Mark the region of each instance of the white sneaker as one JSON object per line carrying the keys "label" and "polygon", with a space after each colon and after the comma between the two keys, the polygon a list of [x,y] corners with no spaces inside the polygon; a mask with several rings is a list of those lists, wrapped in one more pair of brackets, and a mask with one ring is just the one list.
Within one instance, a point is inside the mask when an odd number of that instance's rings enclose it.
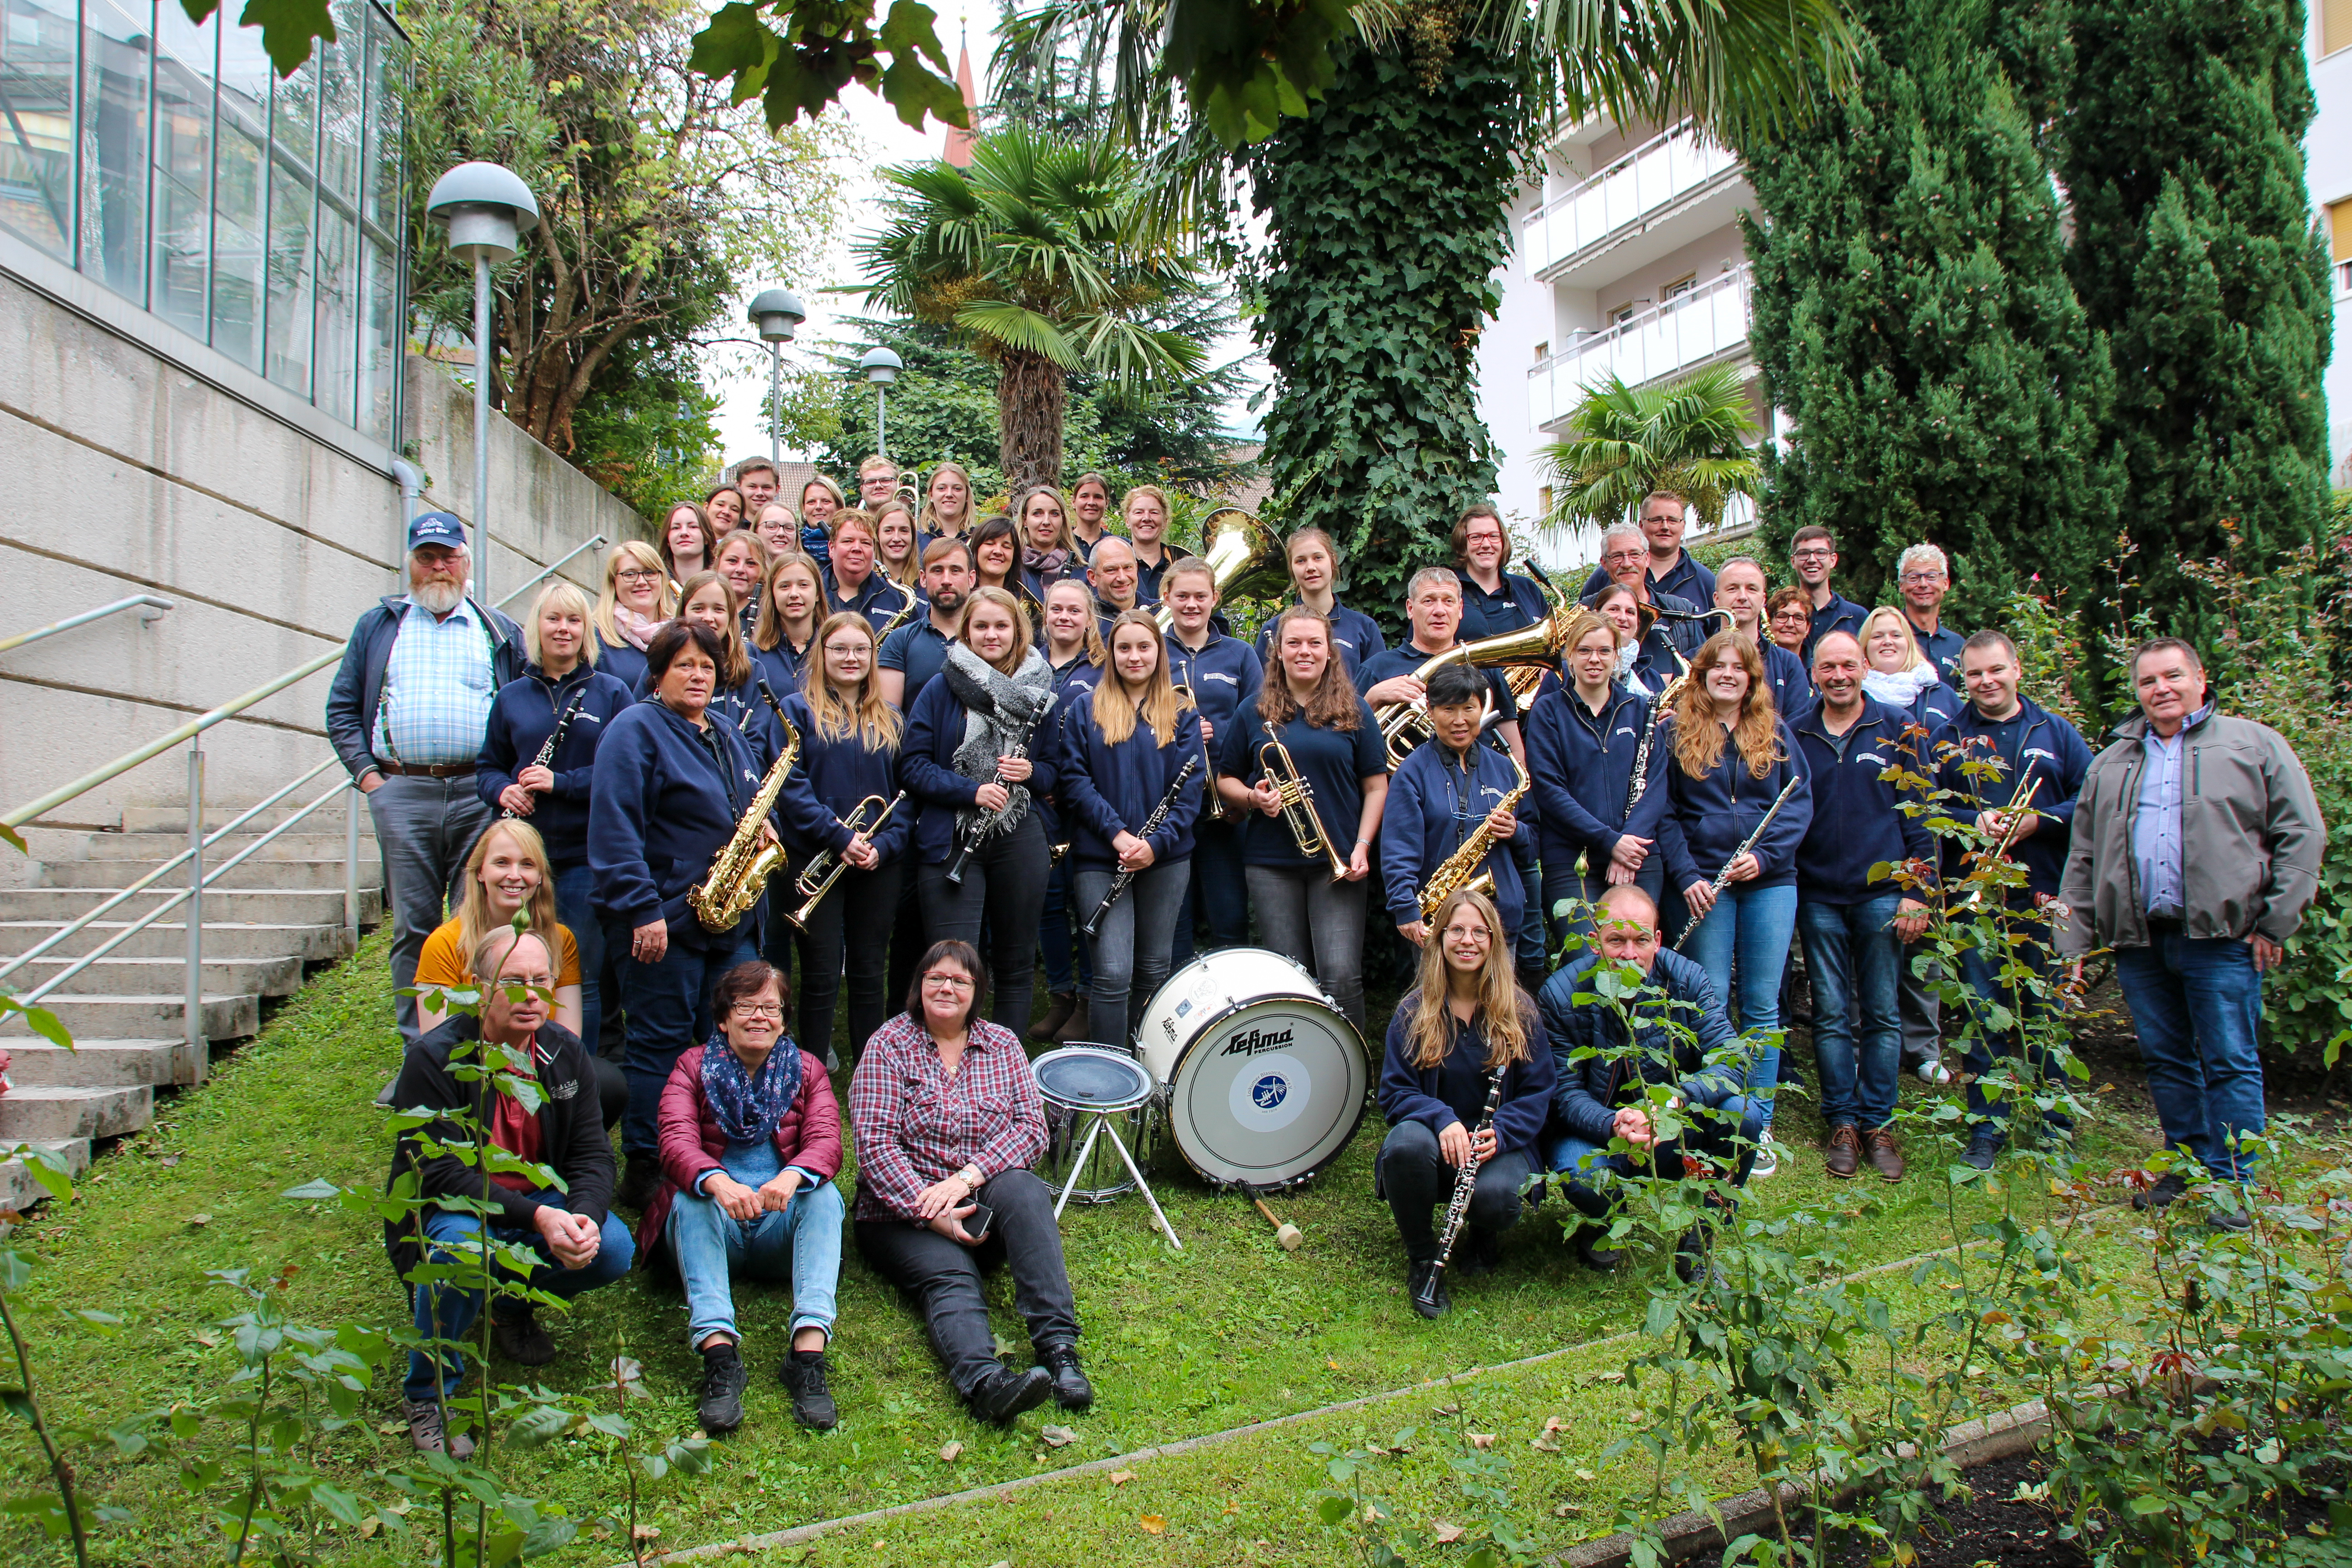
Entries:
{"label": "white sneaker", "polygon": [[1939,1060],[1927,1060],[1921,1062],[1915,1069],[1917,1079],[1929,1085],[1945,1086],[1951,1082],[1951,1071]]}
{"label": "white sneaker", "polygon": [[1769,1126],[1759,1137],[1759,1145],[1749,1173],[1749,1180],[1769,1178],[1776,1174],[1778,1167],[1777,1155],[1769,1145],[1770,1131]]}

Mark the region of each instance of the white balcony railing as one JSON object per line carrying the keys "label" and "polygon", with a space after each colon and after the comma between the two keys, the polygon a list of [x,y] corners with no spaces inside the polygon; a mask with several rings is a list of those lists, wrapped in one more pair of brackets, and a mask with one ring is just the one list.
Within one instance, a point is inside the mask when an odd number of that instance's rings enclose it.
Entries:
{"label": "white balcony railing", "polygon": [[1640,384],[1731,354],[1748,337],[1753,271],[1745,264],[1620,324],[1576,342],[1531,369],[1528,396],[1531,426],[1539,429],[1575,408],[1585,388],[1613,374],[1629,384]]}
{"label": "white balcony railing", "polygon": [[1704,185],[1739,168],[1738,158],[1698,133],[1695,121],[1685,121],[1623,155],[1586,181],[1523,218],[1523,249],[1531,277],[1595,245],[1611,233],[1665,209]]}

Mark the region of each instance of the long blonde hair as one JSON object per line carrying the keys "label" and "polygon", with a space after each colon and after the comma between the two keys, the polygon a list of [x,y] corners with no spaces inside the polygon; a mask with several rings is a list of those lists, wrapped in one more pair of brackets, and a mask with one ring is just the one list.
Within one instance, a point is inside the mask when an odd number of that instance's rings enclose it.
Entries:
{"label": "long blonde hair", "polygon": [[1482,1019],[1487,1049],[1484,1066],[1489,1071],[1531,1059],[1531,1049],[1526,1020],[1534,1005],[1517,987],[1515,968],[1515,935],[1506,933],[1496,906],[1480,892],[1465,888],[1450,894],[1429,919],[1418,968],[1418,1007],[1408,1034],[1406,1050],[1409,1064],[1418,1070],[1434,1069],[1443,1063],[1453,1047],[1453,1020],[1448,1007],[1449,971],[1441,937],[1455,912],[1466,905],[1477,910],[1491,935],[1488,952],[1478,974],[1477,1017]]}
{"label": "long blonde hair", "polygon": [[1011,675],[1017,671],[1035,639],[1026,610],[1015,595],[1001,587],[982,586],[974,589],[967,599],[963,614],[967,640],[972,607],[982,603],[997,605],[1008,611],[1013,622],[1014,637],[1002,660],[982,660],[1004,674]]}
{"label": "long blonde hair", "polygon": [[559,926],[552,866],[539,830],[518,819],[497,819],[478,836],[467,858],[457,914],[459,952],[469,960],[479,943],[505,923],[491,909],[487,889],[480,874],[494,837],[504,833],[535,863],[540,874],[540,882],[523,906],[531,930],[545,942],[551,959],[560,969],[562,954],[556,935]]}
{"label": "long blonde hair", "polygon": [[1706,689],[1705,672],[1713,668],[1727,650],[1736,655],[1748,677],[1748,688],[1730,736],[1753,778],[1764,779],[1787,754],[1780,745],[1776,710],[1759,651],[1743,634],[1728,630],[1713,635],[1690,661],[1690,679],[1675,703],[1675,757],[1688,777],[1704,778],[1721,762],[1727,731],[1716,715],[1714,700]]}
{"label": "long blonde hair", "polygon": [[[923,488],[924,501],[918,520],[919,531],[940,536],[961,537],[968,535],[972,526],[977,498],[969,469],[954,460],[944,460],[936,465]],[[951,471],[964,480],[965,497],[961,514],[951,521],[940,511],[929,489],[940,474]]]}
{"label": "long blonde hair", "polygon": [[[896,750],[901,734],[899,712],[881,698],[876,670],[879,646],[871,622],[860,612],[844,611],[826,617],[813,637],[814,655],[803,670],[803,684],[818,737],[829,740],[856,739],[871,750]],[[854,628],[863,635],[870,646],[868,672],[852,690],[836,686],[824,660],[824,647],[837,631]]]}
{"label": "long blonde hair", "polygon": [[690,576],[681,586],[678,619],[686,619],[686,609],[706,585],[716,584],[725,595],[728,611],[719,630],[726,646],[726,662],[718,673],[720,690],[730,690],[740,687],[751,677],[751,661],[740,629],[741,605],[736,600],[732,584],[718,571],[706,571]]}
{"label": "long blonde hair", "polygon": [[[551,607],[578,615],[587,623],[593,620],[592,605],[584,591],[572,582],[558,578],[551,580],[535,599],[523,628],[526,651],[531,663],[544,668],[540,626],[541,616]],[[583,666],[594,667],[599,651],[598,640],[594,636],[583,637],[579,659]]]}
{"label": "long blonde hair", "polygon": [[1139,626],[1150,634],[1158,656],[1140,702],[1131,698],[1113,658],[1095,689],[1092,702],[1094,720],[1107,744],[1120,745],[1134,733],[1139,716],[1150,727],[1156,744],[1165,747],[1176,739],[1178,723],[1191,702],[1177,692],[1171,681],[1164,638],[1151,612],[1138,608],[1123,612],[1114,619],[1107,643],[1113,645],[1121,627]]}
{"label": "long blonde hair", "polygon": [[654,620],[666,620],[675,616],[677,607],[665,560],[651,545],[636,541],[624,541],[614,547],[606,561],[604,586],[597,599],[592,619],[596,631],[604,642],[617,647],[625,641],[614,618],[619,604],[617,580],[625,563],[652,569],[660,574]]}
{"label": "long blonde hair", "polygon": [[774,582],[787,567],[797,567],[806,572],[814,588],[810,601],[813,624],[819,618],[826,593],[823,572],[814,558],[799,551],[777,554],[766,573],[764,592],[753,636],[754,644],[763,651],[774,651],[782,642],[786,634]]}
{"label": "long blonde hair", "polygon": [[[887,580],[903,587],[913,587],[919,585],[921,551],[920,531],[910,510],[902,498],[894,496],[876,505],[871,510],[875,537],[876,562],[875,570]],[[891,563],[884,553],[879,535],[887,520],[894,511],[906,517],[910,537],[908,553],[898,563]]]}

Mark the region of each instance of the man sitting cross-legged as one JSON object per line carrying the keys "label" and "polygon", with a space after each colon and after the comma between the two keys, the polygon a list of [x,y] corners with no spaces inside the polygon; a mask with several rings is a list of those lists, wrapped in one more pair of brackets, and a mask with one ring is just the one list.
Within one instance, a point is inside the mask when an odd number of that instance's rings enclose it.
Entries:
{"label": "man sitting cross-legged", "polygon": [[[1652,1173],[1671,1180],[1685,1174],[1686,1153],[1729,1170],[1736,1185],[1745,1184],[1762,1122],[1761,1110],[1744,1095],[1741,1060],[1726,1012],[1704,969],[1689,959],[1661,948],[1656,905],[1638,886],[1611,887],[1600,900],[1595,939],[1601,952],[1582,955],[1556,973],[1538,995],[1544,1027],[1558,1068],[1547,1146],[1550,1169],[1566,1176],[1569,1198],[1591,1221],[1606,1221],[1612,1179]],[[1609,1004],[1575,1002],[1603,965],[1635,967],[1647,980],[1629,1004],[1633,1038]],[[1646,1090],[1653,1085],[1667,1088],[1684,1126],[1680,1137],[1659,1142]],[[1577,1252],[1588,1266],[1603,1270],[1616,1267],[1620,1254],[1599,1244],[1601,1232],[1590,1225],[1578,1234]],[[1706,1237],[1696,1228],[1676,1246],[1676,1269],[1687,1281],[1703,1268]],[[1610,1153],[1612,1138],[1633,1145],[1630,1153]]]}
{"label": "man sitting cross-legged", "polygon": [[[539,936],[501,928],[483,938],[469,959],[472,974],[490,977],[478,1016],[455,1016],[408,1047],[391,1102],[400,1109],[467,1113],[495,1148],[557,1173],[563,1187],[541,1186],[524,1174],[484,1173],[480,1164],[424,1149],[421,1142],[473,1143],[478,1135],[445,1117],[399,1135],[391,1176],[416,1173],[419,1198],[468,1198],[488,1203],[493,1242],[527,1245],[547,1260],[531,1271],[529,1286],[568,1300],[624,1277],[635,1255],[629,1231],[609,1210],[616,1162],[602,1122],[592,1061],[579,1039],[549,1017],[556,977],[552,957]],[[454,1352],[413,1352],[404,1390],[409,1431],[417,1449],[465,1458],[474,1447],[467,1436],[445,1435],[443,1402],[464,1377]],[[482,1218],[476,1213],[430,1207],[386,1225],[386,1246],[403,1279],[420,1259],[419,1225],[436,1264],[451,1262],[481,1244]],[[484,1291],[441,1282],[414,1288],[415,1320],[420,1332],[443,1340],[462,1340],[482,1309]],[[527,1305],[495,1321],[493,1336],[499,1353],[525,1366],[552,1360],[555,1347]],[[459,1079],[451,1058],[463,1050],[462,1062],[536,1079],[541,1099],[535,1111],[488,1077]],[[509,1047],[529,1064],[519,1071],[478,1040]]]}

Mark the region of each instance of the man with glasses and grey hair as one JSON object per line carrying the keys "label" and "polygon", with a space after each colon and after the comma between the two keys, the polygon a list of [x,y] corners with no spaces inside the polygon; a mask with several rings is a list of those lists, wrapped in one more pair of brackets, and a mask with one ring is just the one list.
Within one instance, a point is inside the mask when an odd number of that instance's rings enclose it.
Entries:
{"label": "man with glasses and grey hair", "polygon": [[1897,559],[1897,587],[1917,648],[1948,685],[1960,685],[1960,660],[1966,636],[1941,624],[1940,606],[1949,589],[1948,559],[1937,545],[1922,542],[1907,547]]}

